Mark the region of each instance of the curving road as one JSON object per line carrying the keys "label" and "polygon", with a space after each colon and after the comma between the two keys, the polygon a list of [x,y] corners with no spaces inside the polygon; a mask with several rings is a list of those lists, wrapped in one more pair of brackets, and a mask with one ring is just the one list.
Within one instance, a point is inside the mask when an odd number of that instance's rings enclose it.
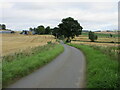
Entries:
{"label": "curving road", "polygon": [[45,66],[37,70],[29,75],[25,77],[24,77],[8,87],[9,88],[84,88],[85,84],[85,78],[84,80],[85,74],[85,60],[84,56],[81,51],[80,51],[77,49],[73,47],[71,47],[67,45],[63,44],[64,48],[65,48],[64,52],[51,62]]}

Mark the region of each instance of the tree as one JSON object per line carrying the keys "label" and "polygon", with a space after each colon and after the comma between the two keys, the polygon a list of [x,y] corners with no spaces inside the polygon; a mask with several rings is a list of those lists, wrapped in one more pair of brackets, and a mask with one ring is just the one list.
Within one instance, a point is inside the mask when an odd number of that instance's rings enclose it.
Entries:
{"label": "tree", "polygon": [[2,25],[0,23],[0,31],[2,29]]}
{"label": "tree", "polygon": [[44,34],[45,33],[45,29],[44,26],[41,25],[39,26],[35,29],[35,32],[38,34]]}
{"label": "tree", "polygon": [[47,26],[45,29],[45,34],[51,34],[51,31],[50,26]]}
{"label": "tree", "polygon": [[112,33],[111,35],[110,33],[110,37],[113,37]]}
{"label": "tree", "polygon": [[60,32],[59,34],[59,29],[60,28],[56,27],[52,29],[52,35],[56,36],[55,37],[55,38],[59,38],[60,34],[59,36]]}
{"label": "tree", "polygon": [[74,18],[69,17],[68,18],[62,19],[62,23],[61,23],[58,25],[59,29],[59,33],[58,31],[60,37],[61,36],[63,35],[66,39],[67,38],[66,42],[67,42],[71,41],[71,37],[72,39],[76,36],[81,35],[82,29],[83,29],[82,26],[81,27],[77,20],[72,19]]}
{"label": "tree", "polygon": [[89,39],[93,42],[98,39],[98,36],[93,33],[95,32],[90,31],[89,34]]}
{"label": "tree", "polygon": [[29,29],[30,31],[34,31],[34,29],[30,28]]}
{"label": "tree", "polygon": [[6,25],[4,24],[2,24],[1,28],[2,26],[2,30],[6,30]]}

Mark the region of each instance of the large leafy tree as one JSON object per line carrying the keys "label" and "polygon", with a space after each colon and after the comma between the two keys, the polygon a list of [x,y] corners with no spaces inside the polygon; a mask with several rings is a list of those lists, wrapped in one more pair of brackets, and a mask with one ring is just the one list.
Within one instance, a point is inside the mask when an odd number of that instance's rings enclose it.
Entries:
{"label": "large leafy tree", "polygon": [[58,26],[59,28],[59,32],[57,32],[61,34],[59,35],[64,35],[65,38],[67,38],[67,41],[71,41],[71,39],[72,39],[76,36],[80,35],[82,31],[83,27],[82,29],[82,25],[81,27],[77,20],[72,19],[74,18],[68,17],[68,18],[62,19],[62,24],[61,22]]}
{"label": "large leafy tree", "polygon": [[50,26],[47,26],[45,29],[45,34],[51,34],[51,31]]}

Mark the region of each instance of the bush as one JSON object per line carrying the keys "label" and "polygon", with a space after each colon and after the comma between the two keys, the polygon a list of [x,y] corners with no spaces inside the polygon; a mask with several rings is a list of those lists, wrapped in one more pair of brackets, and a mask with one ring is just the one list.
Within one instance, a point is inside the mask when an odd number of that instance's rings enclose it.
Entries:
{"label": "bush", "polygon": [[98,39],[98,36],[94,34],[95,33],[90,31],[89,34],[89,39],[93,42]]}
{"label": "bush", "polygon": [[52,44],[52,42],[50,41],[48,42],[46,43],[48,44]]}

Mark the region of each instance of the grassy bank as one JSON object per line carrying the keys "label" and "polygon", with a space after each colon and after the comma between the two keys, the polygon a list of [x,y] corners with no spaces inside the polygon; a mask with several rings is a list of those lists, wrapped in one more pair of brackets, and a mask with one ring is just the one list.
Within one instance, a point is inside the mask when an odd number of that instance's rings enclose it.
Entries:
{"label": "grassy bank", "polygon": [[87,79],[86,86],[88,88],[115,88],[119,86],[118,77],[119,76],[118,71],[118,62],[117,60],[113,60],[110,58],[111,57],[107,55],[98,50],[86,45],[85,45],[69,44],[69,45],[77,48],[81,50],[82,50],[86,57],[87,62],[86,75],[87,73],[86,81]]}
{"label": "grassy bank", "polygon": [[37,47],[33,49],[32,50],[31,52],[27,53],[19,53],[11,56],[7,56],[3,57],[3,68],[2,66],[3,70],[3,87],[5,87],[9,84],[18,79],[26,75],[39,68],[46,64],[52,60],[61,53],[62,53],[64,49],[62,45],[56,44],[48,44],[46,45],[41,47]]}

